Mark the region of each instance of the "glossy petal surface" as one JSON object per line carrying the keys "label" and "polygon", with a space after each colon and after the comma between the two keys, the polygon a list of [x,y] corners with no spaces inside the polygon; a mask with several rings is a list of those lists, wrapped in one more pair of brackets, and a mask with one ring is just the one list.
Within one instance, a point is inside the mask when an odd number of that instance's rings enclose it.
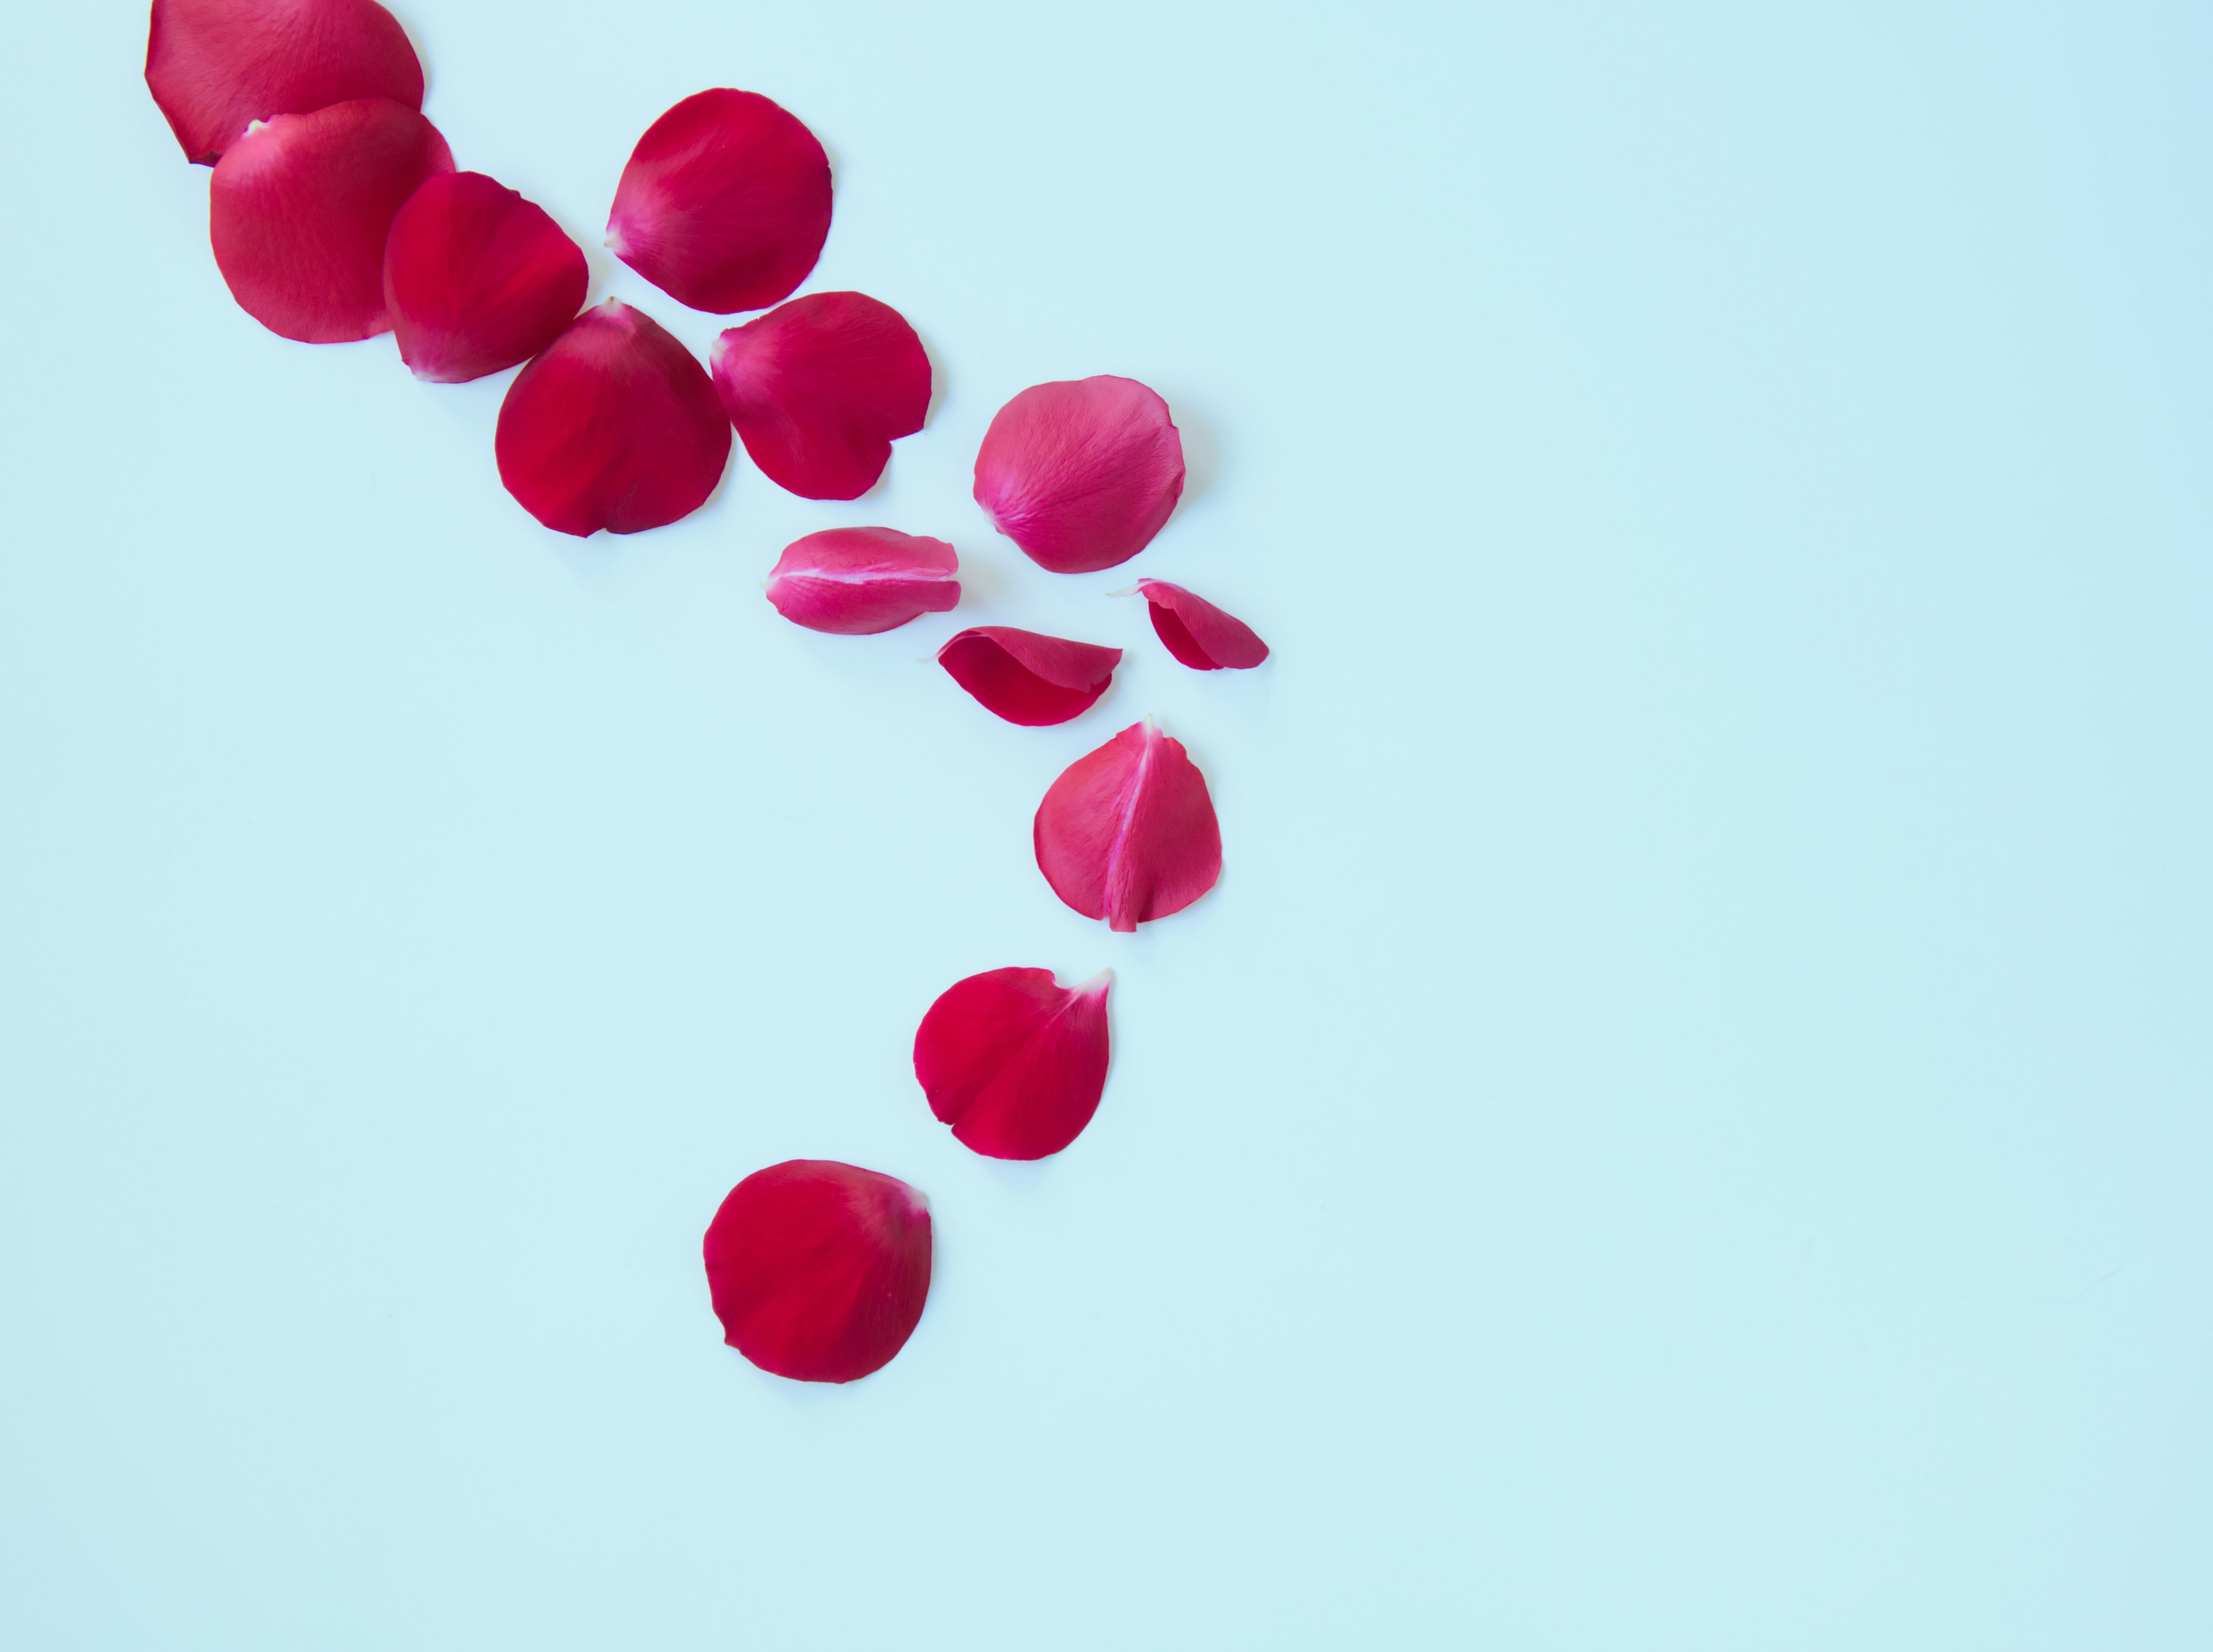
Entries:
{"label": "glossy petal surface", "polygon": [[460,382],[517,365],[552,343],[576,317],[585,299],[588,277],[584,253],[544,210],[485,174],[463,171],[431,177],[404,204],[393,222],[384,253],[383,279],[386,303],[402,358],[418,378],[437,382]]}
{"label": "glossy petal surface", "polygon": [[958,981],[935,1002],[919,1026],[914,1045],[915,1071],[936,1119],[951,1125],[955,1137],[977,1152],[998,1158],[1033,1160],[1061,1151],[1087,1126],[1099,1105],[1109,1065],[1108,997],[1112,973],[1106,972],[1075,989],[1061,988],[1048,970],[1010,966]]}
{"label": "glossy petal surface", "polygon": [[1137,588],[1147,599],[1151,623],[1164,645],[1180,663],[1198,670],[1247,669],[1264,662],[1271,652],[1265,643],[1244,623],[1184,588],[1162,581],[1140,580]]}
{"label": "glossy petal surface", "polygon": [[681,343],[640,311],[612,299],[582,315],[515,377],[503,402],[495,436],[500,476],[512,495],[546,527],[582,537],[600,529],[625,534],[660,527],[687,515],[710,496],[727,463],[732,435],[704,369]]}
{"label": "glossy petal surface", "polygon": [[1221,872],[1219,828],[1204,777],[1178,741],[1162,734],[1149,717],[1070,766],[1050,788],[1035,816],[1033,835],[1038,865],[1063,902],[1086,917],[1106,919],[1115,931],[1131,932],[1138,924],[1181,911],[1212,888]]}
{"label": "glossy petal surface", "polygon": [[1009,627],[980,627],[961,631],[946,643],[936,657],[945,670],[985,707],[1008,722],[1027,726],[1045,726],[1067,722],[1089,708],[1107,689],[1122,651]]}
{"label": "glossy petal surface", "polygon": [[856,499],[875,485],[889,460],[891,441],[921,430],[930,395],[930,367],[918,335],[896,310],[858,292],[809,294],[720,336],[711,352],[713,376],[723,405],[753,461],[777,485],[801,497],[820,499]]}
{"label": "glossy petal surface", "polygon": [[754,93],[723,88],[700,92],[671,107],[642,137],[619,180],[606,241],[618,257],[671,296],[694,308],[718,314],[765,308],[787,297],[813,269],[826,238],[832,215],[832,179],[826,153],[808,127],[771,100]]}
{"label": "glossy petal surface", "polygon": [[1120,564],[1143,549],[1167,521],[1180,496],[1186,473],[1181,440],[1165,402],[1147,387],[1128,379],[1105,375],[1035,386],[1015,396],[994,417],[975,463],[973,497],[999,529],[1047,570],[1067,573],[1094,570]]}
{"label": "glossy petal surface", "polygon": [[926,613],[951,611],[960,600],[957,554],[948,543],[883,527],[848,527],[821,530],[787,546],[765,585],[767,598],[787,619],[814,631],[845,635],[875,634],[896,628]]}
{"label": "glossy petal surface", "polygon": [[729,1344],[765,1371],[802,1381],[844,1383],[877,1371],[903,1348],[922,1315],[932,1272],[932,1224],[927,1201],[916,1189],[895,1178],[835,1161],[793,1160],[753,1173],[730,1192],[706,1232],[703,1248],[712,1304]]}

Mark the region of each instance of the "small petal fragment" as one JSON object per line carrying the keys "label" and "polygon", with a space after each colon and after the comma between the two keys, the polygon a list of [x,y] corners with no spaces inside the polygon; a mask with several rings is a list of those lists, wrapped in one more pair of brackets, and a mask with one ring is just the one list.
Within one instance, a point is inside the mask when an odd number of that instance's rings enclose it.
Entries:
{"label": "small petal fragment", "polygon": [[890,1361],[907,1342],[924,1311],[931,1275],[933,1228],[927,1199],[904,1180],[836,1161],[793,1160],[756,1172],[731,1190],[706,1231],[703,1249],[712,1305],[729,1344],[765,1371],[799,1381],[844,1383],[868,1375]]}
{"label": "small petal fragment", "polygon": [[1013,628],[994,627],[971,628],[954,636],[939,650],[938,661],[982,705],[1006,721],[1025,726],[1046,726],[1068,722],[1094,704],[1108,686],[1122,651]]}
{"label": "small petal fragment", "polygon": [[546,527],[582,538],[601,528],[618,534],[644,531],[677,521],[706,502],[726,466],[732,436],[705,371],[683,344],[643,313],[613,299],[578,317],[519,374],[504,395],[494,442],[502,480],[516,500]]}
{"label": "small petal fragment", "polygon": [[1060,987],[1049,970],[1009,966],[956,982],[933,1003],[919,1027],[914,1045],[915,1071],[936,1119],[951,1125],[955,1137],[979,1154],[1003,1159],[1033,1160],[1063,1150],[1084,1130],[1099,1105],[1109,1065],[1108,971],[1073,990]]}
{"label": "small petal fragment", "polygon": [[1219,829],[1205,782],[1181,745],[1147,718],[1070,766],[1050,788],[1036,814],[1033,838],[1039,867],[1064,903],[1088,917],[1104,917],[1116,932],[1133,932],[1138,924],[1173,914],[1191,905],[1214,887],[1222,869]]}
{"label": "small petal fragment", "polygon": [[342,102],[308,113],[280,115],[232,143],[214,170],[210,196],[210,239],[218,266],[240,307],[280,336],[310,343],[346,343],[390,330],[383,284],[384,249],[394,216],[426,179],[454,169],[448,146],[430,122],[403,103],[379,97]]}
{"label": "small petal fragment", "polygon": [[924,613],[952,610],[960,599],[954,547],[943,541],[882,527],[846,527],[818,531],[787,546],[766,582],[767,598],[785,619],[811,630],[834,634],[868,635],[890,631]]}
{"label": "small petal fragment", "polygon": [[424,89],[421,65],[401,26],[385,8],[371,0],[153,0],[145,72],[149,88],[190,162],[212,165],[253,122],[283,114],[303,114],[357,99],[382,96],[419,111]]}
{"label": "small petal fragment", "polygon": [[691,308],[717,314],[765,308],[787,297],[812,271],[826,238],[832,215],[832,180],[826,155],[809,129],[780,106],[758,94],[721,88],[696,94],[670,108],[643,135],[621,176],[609,222],[607,245],[619,258],[660,289]]}
{"label": "small petal fragment", "polygon": [[930,399],[931,371],[918,337],[896,310],[858,292],[809,294],[719,337],[710,354],[715,382],[729,415],[754,462],[778,485],[802,497],[818,499],[856,499],[875,485],[890,458],[890,442],[921,430]]}
{"label": "small petal fragment", "polygon": [[1244,623],[1184,588],[1162,581],[1139,580],[1137,589],[1148,600],[1150,621],[1162,643],[1180,662],[1197,670],[1246,669],[1259,666],[1269,657],[1269,647]]}
{"label": "small petal fragment", "polygon": [[1119,564],[1142,551],[1165,523],[1180,496],[1186,472],[1180,437],[1166,403],[1149,388],[1131,380],[1102,375],[1081,381],[1050,382],[1022,391],[1000,409],[986,433],[975,465],[973,496],[997,527],[1042,567],[1057,573],[1086,572]]}
{"label": "small petal fragment", "polygon": [[583,304],[589,277],[583,252],[544,210],[485,174],[460,171],[426,180],[395,215],[384,252],[383,278],[386,302],[402,358],[419,379],[442,383],[463,382],[523,363],[559,337]]}

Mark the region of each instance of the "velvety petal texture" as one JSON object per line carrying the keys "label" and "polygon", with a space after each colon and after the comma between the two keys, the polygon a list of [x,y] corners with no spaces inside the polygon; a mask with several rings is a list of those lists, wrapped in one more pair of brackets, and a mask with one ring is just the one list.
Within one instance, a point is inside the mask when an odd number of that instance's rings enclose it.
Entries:
{"label": "velvety petal texture", "polygon": [[722,313],[765,308],[787,297],[813,269],[826,240],[832,216],[832,180],[826,153],[809,130],[780,106],[759,94],[725,88],[699,92],[668,109],[642,137],[621,176],[608,225],[607,244],[618,257],[671,296],[696,309]]}
{"label": "velvety petal texture", "polygon": [[1148,718],[1070,765],[1051,787],[1034,817],[1033,838],[1038,865],[1058,895],[1071,908],[1123,932],[1186,907],[1212,888],[1221,872],[1221,848],[1217,822],[1204,777],[1181,746]]}
{"label": "velvety petal texture", "polygon": [[917,334],[895,309],[857,292],[809,294],[719,337],[710,356],[716,387],[750,457],[772,481],[800,497],[820,499],[855,499],[874,485],[889,460],[891,441],[921,430],[929,403],[931,378],[929,361]]}
{"label": "velvety petal texture", "polygon": [[1164,645],[1180,662],[1198,670],[1248,669],[1261,664],[1269,655],[1269,648],[1249,626],[1205,600],[1177,585],[1156,580],[1139,580],[1137,589],[1147,599],[1151,623]]}
{"label": "velvety petal texture", "polygon": [[551,344],[576,317],[585,299],[589,275],[582,250],[544,210],[485,174],[460,171],[427,179],[394,216],[384,252],[383,280],[386,303],[401,357],[418,378],[437,382],[462,382],[516,365]]}
{"label": "velvety petal texture", "polygon": [[1099,1105],[1109,1065],[1108,998],[1111,971],[1072,989],[1061,987],[1046,969],[1009,966],[958,981],[934,1003],[918,1030],[914,1048],[915,1071],[936,1119],[951,1125],[954,1137],[979,1154],[1004,1159],[1034,1160],[1064,1149],[1084,1130]]}
{"label": "velvety petal texture", "polygon": [[450,152],[438,131],[415,110],[387,98],[345,101],[310,113],[280,115],[234,142],[216,166],[210,189],[210,239],[217,265],[240,307],[276,333],[307,343],[362,340],[390,329],[383,281],[384,249],[393,216],[426,178],[453,170]]}
{"label": "velvety petal texture", "polygon": [[787,619],[810,630],[837,634],[865,635],[893,630],[926,613],[950,611],[960,600],[957,555],[949,543],[883,527],[827,528],[806,536],[786,547],[766,582],[767,599]]}
{"label": "velvety petal texture", "polygon": [[723,1326],[726,1342],[765,1371],[801,1381],[842,1383],[868,1375],[890,1361],[906,1343],[922,1316],[932,1272],[932,1227],[928,1202],[914,1187],[890,1176],[835,1161],[793,1160],[756,1172],[731,1190],[705,1234],[704,1254],[714,1311]]}
{"label": "velvety petal texture", "polygon": [[582,537],[600,529],[621,534],[673,523],[705,502],[718,482],[728,459],[732,435],[705,370],[682,344],[643,313],[612,299],[578,317],[517,375],[503,401],[495,437],[501,479],[516,499],[546,527]]}
{"label": "velvety petal texture", "polygon": [[1035,386],[1019,393],[1000,410],[989,427],[975,464],[973,497],[999,528],[1043,568],[1063,574],[1099,570],[1124,562],[1144,548],[1167,521],[1180,496],[1186,474],[1181,440],[1165,402],[1149,387],[1129,379],[1103,375]]}
{"label": "velvety petal texture", "polygon": [[985,707],[1008,722],[1027,726],[1044,726],[1065,722],[1088,709],[1107,690],[1122,651],[1009,627],[976,627],[959,633],[942,647],[936,658],[946,671]]}
{"label": "velvety petal texture", "polygon": [[381,96],[419,111],[424,89],[422,69],[405,32],[391,13],[372,0],[153,0],[144,78],[189,161],[211,165],[258,119],[309,113],[353,100]]}

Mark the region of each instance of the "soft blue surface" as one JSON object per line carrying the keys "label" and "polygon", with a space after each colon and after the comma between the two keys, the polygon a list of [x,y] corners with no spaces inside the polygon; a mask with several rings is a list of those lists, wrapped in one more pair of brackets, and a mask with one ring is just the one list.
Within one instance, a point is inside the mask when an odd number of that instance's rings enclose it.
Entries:
{"label": "soft blue surface", "polygon": [[[405,9],[456,154],[539,198],[593,246],[629,144],[668,103],[708,83],[765,90],[815,125],[838,167],[838,217],[814,288],[862,287],[911,316],[941,364],[942,397],[876,496],[846,507],[786,498],[742,463],[701,515],[639,539],[558,542],[499,491],[490,448],[501,381],[418,387],[384,342],[315,351],[270,337],[231,306],[204,246],[204,195],[138,82],[143,9],[42,3],[10,17],[15,310],[1,338],[0,796],[0,1645],[19,1649],[1465,1648],[1713,1652],[2195,1652],[2211,1644],[2213,578],[2213,11],[2193,4],[735,6],[721,0],[418,0]],[[833,1392],[764,1378],[718,1344],[696,1256],[700,1229],[741,1174],[792,1155],[851,1158],[924,1186],[938,1215],[939,1281],[916,1339],[880,1377]],[[1106,370],[1155,384],[1191,434],[1195,497],[1137,564],[1071,580],[1033,570],[967,503],[966,467],[991,411],[1024,384]],[[930,1122],[905,1066],[913,1022],[954,978],[1009,962],[1118,972],[1116,1072],[1094,1127],[1042,1167],[978,1161]],[[1222,806],[1228,875],[1204,904],[1131,940],[1063,911],[1029,861],[1028,813],[1059,766],[1149,710],[1192,746]],[[859,521],[951,538],[970,578],[961,610],[865,642],[797,632],[756,588],[786,539]],[[1110,700],[1058,731],[997,725],[922,660],[961,624],[1054,629],[1132,650]],[[1277,658],[1231,681],[1176,668],[1116,590],[1140,573],[1183,581],[1253,622]],[[594,254],[594,279],[705,345],[716,330]]]}

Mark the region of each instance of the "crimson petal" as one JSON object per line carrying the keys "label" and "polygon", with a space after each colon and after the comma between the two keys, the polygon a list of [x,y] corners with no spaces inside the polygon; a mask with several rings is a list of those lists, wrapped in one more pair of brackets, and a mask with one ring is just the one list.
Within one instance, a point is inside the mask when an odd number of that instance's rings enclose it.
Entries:
{"label": "crimson petal", "polygon": [[1162,734],[1149,717],[1068,767],[1050,789],[1034,816],[1033,839],[1039,868],[1064,903],[1088,917],[1105,917],[1113,930],[1132,933],[1138,924],[1178,912],[1206,893],[1220,877],[1221,851],[1218,826],[1205,782],[1180,742]]}
{"label": "crimson petal", "polygon": [[394,216],[384,252],[383,290],[402,358],[419,379],[459,383],[517,365],[552,343],[576,316],[585,298],[589,276],[583,252],[544,210],[485,174],[461,171],[426,180]]}
{"label": "crimson petal", "polygon": [[951,610],[960,599],[954,547],[943,541],[882,527],[845,527],[818,531],[787,546],[765,583],[768,599],[786,619],[813,631],[846,635],[875,634],[903,625],[923,613]]}
{"label": "crimson petal", "polygon": [[794,1160],[759,1171],[743,1180],[725,1198],[705,1234],[703,1249],[713,1308],[729,1344],[766,1372],[802,1381],[843,1383],[868,1375],[890,1361],[906,1343],[924,1312],[932,1271],[932,1226],[927,1198],[903,1180],[836,1161]]}
{"label": "crimson petal", "polygon": [[966,978],[946,991],[931,1006],[918,1030],[914,1047],[915,1071],[936,1119],[951,1125],[954,1137],[979,1154],[1003,1159],[1034,1160],[1064,1149],[1085,1129],[1099,1105],[1109,1065],[1108,998],[1111,971],[1073,989],[1060,988],[1050,970],[1010,966]]}
{"label": "crimson petal", "polygon": [[1070,721],[1094,704],[1108,687],[1122,651],[1009,627],[977,627],[958,633],[939,649],[938,662],[982,705],[1006,721],[1026,726],[1046,726]]}
{"label": "crimson petal", "polygon": [[1050,382],[1023,390],[997,411],[985,436],[975,465],[973,496],[997,527],[1043,568],[1062,573],[1091,571],[1123,563],[1145,547],[1166,521],[1180,497],[1186,476],[1181,440],[1165,402],[1149,388],[1131,380],[1102,375],[1081,381]]}
{"label": "crimson petal", "polygon": [[826,238],[832,215],[832,180],[826,155],[809,129],[781,107],[759,94],[723,88],[701,92],[677,103],[650,126],[637,143],[619,182],[605,244],[646,279],[691,308],[718,314],[765,308],[788,296],[813,269]]}
{"label": "crimson petal", "polygon": [[1196,670],[1249,669],[1268,659],[1270,648],[1243,622],[1184,588],[1162,581],[1139,580],[1137,588],[1148,600],[1150,620],[1161,642],[1179,661]]}

